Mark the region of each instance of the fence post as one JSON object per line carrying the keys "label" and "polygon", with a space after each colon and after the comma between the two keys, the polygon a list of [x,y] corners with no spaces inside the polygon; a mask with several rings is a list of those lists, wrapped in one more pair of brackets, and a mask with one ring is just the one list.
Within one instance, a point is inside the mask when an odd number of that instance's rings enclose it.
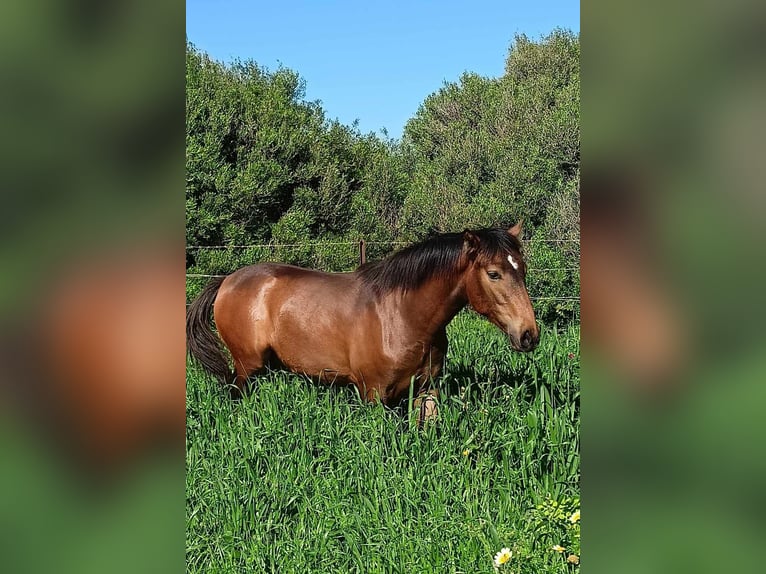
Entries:
{"label": "fence post", "polygon": [[364,239],[361,239],[359,243],[359,253],[360,265],[364,265],[366,262],[366,244]]}

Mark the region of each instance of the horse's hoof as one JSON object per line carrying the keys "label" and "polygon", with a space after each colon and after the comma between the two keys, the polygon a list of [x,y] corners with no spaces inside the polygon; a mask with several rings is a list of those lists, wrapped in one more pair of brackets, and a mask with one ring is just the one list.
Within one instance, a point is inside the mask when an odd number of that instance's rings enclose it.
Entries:
{"label": "horse's hoof", "polygon": [[434,396],[429,394],[421,398],[416,399],[414,406],[419,409],[418,424],[418,428],[422,428],[428,422],[435,421],[438,417],[438,404]]}

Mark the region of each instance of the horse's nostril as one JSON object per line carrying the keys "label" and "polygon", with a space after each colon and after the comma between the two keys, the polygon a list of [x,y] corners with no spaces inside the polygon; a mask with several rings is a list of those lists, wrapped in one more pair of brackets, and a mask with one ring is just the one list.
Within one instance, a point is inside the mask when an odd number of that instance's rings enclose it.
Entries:
{"label": "horse's nostril", "polygon": [[529,330],[525,330],[522,336],[521,340],[521,344],[524,349],[525,349],[529,348],[532,344],[532,336]]}

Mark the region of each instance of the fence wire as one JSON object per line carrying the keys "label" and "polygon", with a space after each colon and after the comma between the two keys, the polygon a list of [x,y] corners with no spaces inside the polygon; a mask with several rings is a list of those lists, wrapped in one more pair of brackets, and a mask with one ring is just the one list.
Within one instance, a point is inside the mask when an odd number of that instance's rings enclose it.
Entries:
{"label": "fence wire", "polygon": [[[259,244],[235,245],[212,245],[208,246],[200,245],[186,246],[186,250],[217,250],[236,249],[267,248],[271,249],[284,248],[312,247],[319,246],[358,246],[361,240],[352,242],[327,242],[319,241],[298,243],[278,244],[269,243]],[[521,241],[527,244],[534,243],[579,243],[580,239],[530,239]],[[365,245],[409,245],[409,242],[397,241],[365,241]]]}
{"label": "fence wire", "polygon": [[[400,241],[360,241],[312,241],[297,243],[269,243],[238,245],[196,245],[186,246],[187,252],[206,252],[221,253],[227,250],[235,250],[241,252],[248,250],[260,250],[260,253],[252,253],[253,258],[245,264],[250,264],[269,261],[271,257],[280,257],[289,259],[290,250],[306,249],[313,250],[330,247],[343,247],[350,248],[347,253],[333,252],[334,260],[330,265],[339,266],[339,272],[355,269],[362,251],[371,246],[398,246],[407,245],[411,243]],[[531,266],[527,268],[531,275],[561,272],[569,274],[579,273],[579,266],[554,267],[537,267]],[[567,302],[580,302],[579,294],[553,295],[539,295],[531,294],[530,299],[534,301]],[[201,271],[187,273],[185,278],[195,280],[225,277],[232,272],[206,273],[203,265],[203,269],[192,269],[192,271]],[[569,243],[579,245],[580,239],[536,238],[521,241],[526,244],[554,243],[558,244]],[[210,266],[217,267],[222,271],[227,270],[229,266],[221,262],[217,256],[208,262]],[[326,259],[330,254],[321,254],[317,251],[309,257]],[[235,261],[233,266],[240,267],[242,262]],[[238,253],[240,257],[247,256],[243,253]]]}

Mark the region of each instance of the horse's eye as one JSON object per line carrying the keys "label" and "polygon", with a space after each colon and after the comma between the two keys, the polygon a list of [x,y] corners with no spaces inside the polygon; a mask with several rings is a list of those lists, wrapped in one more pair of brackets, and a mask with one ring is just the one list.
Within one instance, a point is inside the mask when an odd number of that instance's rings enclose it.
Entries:
{"label": "horse's eye", "polygon": [[499,273],[496,271],[488,271],[487,273],[490,279],[494,281],[495,280],[499,280],[501,277],[500,273]]}

